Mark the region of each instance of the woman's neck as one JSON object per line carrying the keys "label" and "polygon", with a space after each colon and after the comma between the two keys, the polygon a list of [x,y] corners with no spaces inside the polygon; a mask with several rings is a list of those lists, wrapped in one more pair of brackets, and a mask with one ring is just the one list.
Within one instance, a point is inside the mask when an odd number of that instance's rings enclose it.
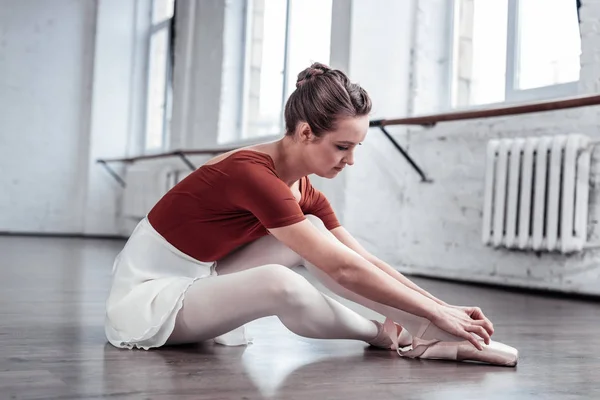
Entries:
{"label": "woman's neck", "polygon": [[270,148],[272,157],[275,165],[275,169],[279,177],[289,186],[290,186],[301,178],[311,173],[306,164],[301,145],[288,136],[284,136],[283,138],[275,142],[269,143],[272,147]]}

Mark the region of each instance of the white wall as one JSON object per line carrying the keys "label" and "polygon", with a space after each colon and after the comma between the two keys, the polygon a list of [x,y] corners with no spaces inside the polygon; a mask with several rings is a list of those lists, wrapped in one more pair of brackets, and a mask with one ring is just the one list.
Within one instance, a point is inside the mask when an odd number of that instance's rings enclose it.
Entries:
{"label": "white wall", "polygon": [[[415,1],[402,1],[386,0],[375,3],[365,0],[353,0],[350,23],[351,38],[349,65],[346,70],[351,79],[359,83],[367,90],[373,101],[372,119],[384,118],[394,115],[407,115],[410,105],[408,93],[411,89],[411,58],[415,9]],[[372,248],[375,254],[386,256],[380,252],[383,243],[391,243],[397,235],[397,226],[403,222],[399,219],[399,196],[403,195],[397,180],[398,170],[405,165],[398,152],[381,133],[372,130],[368,135],[364,145],[356,150],[355,165],[345,171],[346,186],[344,191],[345,203],[342,212],[344,225],[364,244]],[[406,127],[390,127],[388,132],[398,135],[406,131]]]}
{"label": "white wall", "polygon": [[0,26],[3,30],[0,48],[0,193],[0,231],[102,234],[116,234],[122,221],[118,214],[120,187],[94,160],[101,157],[120,157],[139,153],[140,124],[145,70],[144,57],[150,9],[147,1],[104,0],[100,2],[84,0],[2,0],[0,6]]}
{"label": "white wall", "polygon": [[[348,173],[346,191],[347,200],[345,224],[367,247],[402,271],[437,277],[592,294],[600,294],[600,268],[598,251],[593,248],[571,257],[552,254],[495,250],[481,245],[481,231],[486,141],[493,138],[581,132],[598,139],[598,107],[592,107],[546,113],[440,124],[432,129],[415,128],[395,130],[395,136],[433,180],[433,184],[424,184],[396,150],[382,139],[378,130],[372,130],[356,164]],[[445,70],[445,50],[436,44],[443,42],[445,15],[440,10],[440,0],[417,0],[416,5],[417,24],[414,34],[410,74],[399,64],[393,73],[382,67],[369,44],[387,40],[378,27],[355,22],[357,32],[361,33],[360,41],[353,40],[351,51],[364,57],[352,57],[349,72],[352,78],[361,81],[373,96],[376,115],[392,118],[407,115],[400,107],[390,107],[398,93],[405,93],[410,102],[408,108],[420,114],[438,109],[443,106]],[[600,20],[600,3],[586,2],[581,10],[583,52],[580,93],[597,93],[600,74],[600,37],[597,27]],[[598,246],[597,222],[599,215],[598,164],[595,168],[592,185],[590,224],[591,246]],[[397,27],[402,27],[405,15],[396,9]],[[408,80],[411,84],[408,89],[396,79]],[[402,31],[393,36],[402,44]]]}
{"label": "white wall", "polygon": [[0,231],[78,232],[82,230],[86,193],[85,182],[87,175],[89,121],[96,7],[93,1],[56,0],[51,2],[31,0],[2,0],[0,7],[0,26],[2,30],[0,47],[0,162]]}
{"label": "white wall", "polygon": [[179,10],[176,45],[172,133],[171,149],[213,147],[218,143],[218,135],[220,120],[224,57],[224,37],[226,8],[232,8],[232,5],[224,0],[211,0],[207,1],[183,1],[178,4]]}
{"label": "white wall", "polygon": [[[407,94],[410,89],[411,46],[413,34],[413,21],[415,10],[415,1],[380,0],[376,3],[366,0],[334,0],[332,15],[331,54],[331,67],[340,69],[365,88],[373,100],[372,119],[383,118],[392,115],[405,115],[411,106]],[[316,186],[326,194],[341,222],[363,242],[369,242],[370,230],[379,229],[385,237],[385,224],[378,220],[367,221],[365,226],[360,224],[354,229],[363,210],[381,206],[378,202],[389,203],[388,196],[396,197],[394,186],[390,187],[390,168],[388,160],[399,161],[397,151],[391,147],[383,136],[377,133],[370,133],[368,137],[368,145],[358,148],[356,154],[356,166],[345,170],[333,180],[310,177]],[[370,181],[382,194],[376,198],[369,196],[370,192],[363,191],[365,181]],[[389,131],[396,134],[406,131],[405,127],[391,127]],[[371,153],[375,149],[380,149],[378,154]],[[369,168],[364,167],[365,163],[369,164]]]}
{"label": "white wall", "polygon": [[[593,248],[572,257],[549,254],[495,250],[481,245],[481,227],[486,143],[491,138],[562,133],[566,131],[577,131],[597,137],[598,107],[592,107],[549,113],[440,124],[432,129],[393,127],[388,129],[435,181],[431,184],[423,184],[401,155],[378,130],[373,129],[356,155],[356,164],[332,181],[314,178],[317,186],[326,192],[345,226],[371,251],[402,271],[461,280],[550,289],[566,292],[600,294],[600,273],[598,252]],[[344,70],[367,89],[374,102],[372,118],[391,118],[431,112],[444,106],[448,62],[446,49],[442,45],[448,22],[443,7],[446,0],[378,0],[334,0],[331,65]],[[580,93],[597,93],[600,83],[600,29],[600,2],[584,2],[582,14],[583,48]],[[225,109],[228,81],[219,72],[205,93],[194,91],[195,100],[181,103],[175,114],[188,107],[187,115],[178,116],[180,127],[199,127],[197,117],[190,111],[204,104],[212,111],[215,104],[220,103],[220,110],[204,126],[213,126],[231,110]],[[224,27],[223,16],[228,14],[228,2],[211,2],[203,17],[213,20],[201,43],[215,50],[206,55],[212,69],[219,62],[226,77],[230,71],[221,45]],[[597,226],[600,215],[600,153],[595,152],[593,166],[590,224],[590,243],[600,245],[600,230]],[[217,142],[218,130],[188,130],[186,144],[188,148],[208,147]],[[180,161],[172,159],[147,168],[155,174],[167,168],[176,168]],[[160,194],[154,192],[142,199],[140,215],[146,212]],[[196,62],[201,46],[186,52],[189,63]]]}
{"label": "white wall", "polygon": [[[150,2],[137,0],[124,1],[120,0],[101,0],[99,4],[96,27],[91,106],[92,110],[87,163],[87,180],[81,184],[87,189],[85,202],[83,234],[114,234],[119,233],[122,221],[118,210],[123,191],[116,181],[95,161],[100,158],[120,157],[140,154],[142,141],[141,133],[144,126],[147,60],[146,55],[148,43],[147,39],[150,27]],[[121,172],[123,168],[117,164],[112,166]]]}
{"label": "white wall", "polygon": [[244,1],[231,1],[226,3],[225,12],[224,35],[224,46],[222,68],[221,102],[219,108],[219,124],[218,143],[229,143],[241,137],[241,119],[242,103],[240,94],[243,90],[243,83],[246,31],[246,11]]}

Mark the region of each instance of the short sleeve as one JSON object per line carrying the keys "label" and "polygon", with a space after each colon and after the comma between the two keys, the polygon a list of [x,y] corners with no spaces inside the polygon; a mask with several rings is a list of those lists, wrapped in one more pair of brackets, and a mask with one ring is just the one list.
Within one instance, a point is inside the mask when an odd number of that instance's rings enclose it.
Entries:
{"label": "short sleeve", "polygon": [[321,219],[328,230],[335,229],[341,225],[330,203],[324,194],[312,186],[308,177],[305,177],[305,185],[304,190],[305,202],[303,206],[303,212],[306,214],[311,214]]}
{"label": "short sleeve", "polygon": [[261,223],[265,228],[270,229],[287,226],[305,220],[306,218],[290,189],[283,181],[278,178],[274,172],[262,165],[251,164],[236,170],[235,174],[230,175],[227,191],[230,201],[238,207],[251,212]]}

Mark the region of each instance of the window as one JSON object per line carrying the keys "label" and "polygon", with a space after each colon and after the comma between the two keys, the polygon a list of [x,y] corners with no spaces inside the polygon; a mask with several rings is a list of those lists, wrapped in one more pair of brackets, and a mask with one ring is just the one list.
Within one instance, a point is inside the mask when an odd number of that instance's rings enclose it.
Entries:
{"label": "window", "polygon": [[579,77],[581,45],[576,0],[453,0],[452,71],[451,106],[458,107],[503,102],[530,100],[564,96],[576,93]]}
{"label": "window", "polygon": [[156,152],[164,150],[168,141],[171,112],[172,83],[171,31],[174,12],[174,0],[153,0],[152,13],[152,23],[150,32],[148,52],[148,72],[144,146],[146,152]]}
{"label": "window", "polygon": [[282,134],[284,127],[283,113],[285,102],[295,87],[297,74],[314,62],[329,63],[331,23],[332,0],[247,0],[246,15],[246,35],[242,102],[241,113],[241,139],[245,139]]}

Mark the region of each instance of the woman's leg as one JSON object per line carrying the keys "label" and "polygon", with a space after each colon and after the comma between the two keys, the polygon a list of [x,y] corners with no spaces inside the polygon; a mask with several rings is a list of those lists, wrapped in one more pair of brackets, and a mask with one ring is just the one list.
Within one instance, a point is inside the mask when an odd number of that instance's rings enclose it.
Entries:
{"label": "woman's leg", "polygon": [[[389,306],[378,303],[358,295],[342,287],[321,270],[308,262],[303,262],[306,268],[320,279],[323,284],[335,293],[350,300],[354,301],[382,314],[401,325],[414,337],[413,346],[418,346],[410,351],[402,353],[408,357],[465,360],[475,361],[504,366],[513,366],[517,364],[518,350],[498,342],[493,342],[482,351],[477,350],[473,345],[461,338],[450,334],[440,329],[428,320]],[[312,223],[324,234],[332,235],[326,228],[321,220],[313,216],[308,216]],[[431,339],[440,341],[434,344],[426,344]]]}
{"label": "woman's leg", "polygon": [[304,265],[311,274],[318,278],[322,284],[334,293],[349,300],[353,301],[379,313],[399,324],[409,332],[413,336],[417,336],[427,340],[434,339],[445,341],[464,341],[465,339],[455,336],[444,331],[439,328],[426,319],[393,307],[376,302],[361,296],[341,286],[325,273],[311,263],[307,262]]}
{"label": "woman's leg", "polygon": [[[391,319],[402,326],[413,336],[417,336],[427,340],[432,339],[436,339],[444,341],[464,341],[465,339],[455,336],[444,331],[439,328],[426,319],[393,307],[376,302],[359,295],[341,286],[321,270],[307,261],[303,261],[303,264],[311,274],[315,275],[329,290],[343,297],[360,304],[377,312]],[[306,217],[325,235],[333,235],[327,229],[319,218],[310,215]]]}
{"label": "woman's leg", "polygon": [[185,296],[184,304],[177,317],[175,328],[166,344],[188,343],[202,341],[217,337],[258,318],[276,315],[289,330],[304,337],[328,339],[353,339],[365,341],[372,341],[381,334],[376,324],[319,292],[316,288],[300,275],[292,271],[286,265],[268,264],[244,270],[231,271],[227,274],[198,280],[190,287]]}
{"label": "woman's leg", "polygon": [[[447,341],[464,341],[464,339],[450,334],[442,330],[424,318],[406,312],[365,298],[341,286],[320,269],[305,260],[296,253],[274,237],[269,235],[258,240],[238,250],[217,263],[217,274],[222,275],[270,263],[280,264],[291,268],[302,265],[328,289],[335,294],[371,309],[391,319],[405,328],[411,335],[420,337],[424,339],[435,339]],[[312,215],[306,216],[323,234],[332,235],[326,228],[320,219]],[[424,332],[420,332],[421,327],[427,327]]]}
{"label": "woman's leg", "polygon": [[[374,310],[400,324],[411,334],[425,340],[432,339],[440,340],[438,348],[428,348],[421,358],[449,358],[461,360],[471,360],[502,364],[509,360],[512,365],[516,364],[516,350],[512,348],[479,352],[470,344],[447,348],[448,342],[464,342],[464,339],[446,333],[424,318],[369,300],[344,288],[315,266],[307,262],[272,236],[266,236],[242,248],[218,262],[216,270],[220,276],[196,281],[186,296],[184,306],[178,317],[171,342],[195,342],[219,336],[255,319],[276,314],[288,329],[302,336],[318,338],[356,339],[366,341],[377,346],[388,348],[390,339],[380,325],[363,317],[320,292],[300,275],[287,268],[303,265],[334,293]],[[317,217],[309,216],[310,220],[326,234],[331,234]]]}

